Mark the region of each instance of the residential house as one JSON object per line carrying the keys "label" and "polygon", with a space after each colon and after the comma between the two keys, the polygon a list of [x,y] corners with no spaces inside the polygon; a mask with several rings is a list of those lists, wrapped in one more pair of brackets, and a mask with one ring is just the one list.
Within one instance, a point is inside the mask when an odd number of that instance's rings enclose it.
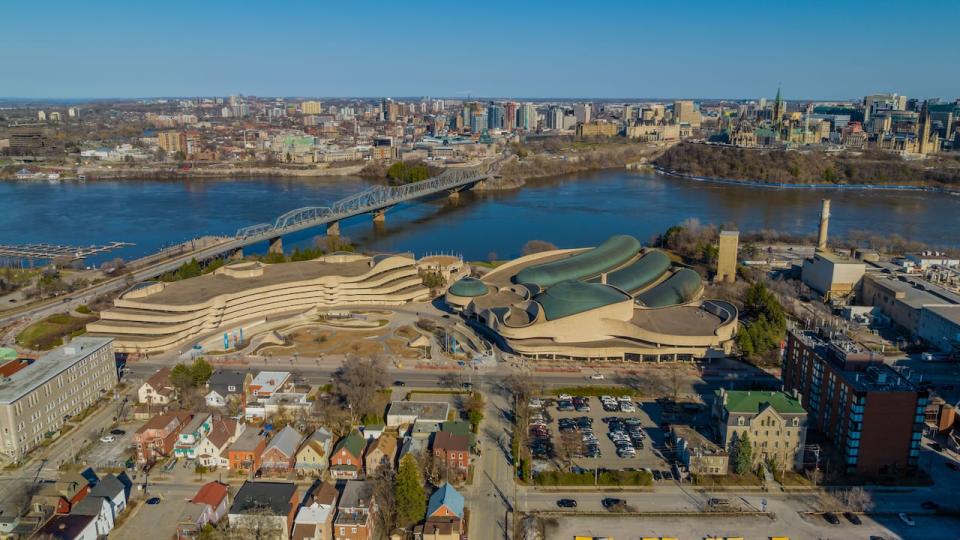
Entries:
{"label": "residential house", "polygon": [[206,391],[205,400],[208,406],[221,408],[227,406],[232,400],[241,405],[245,404],[247,389],[253,378],[249,372],[229,370],[216,370],[206,382]]}
{"label": "residential house", "polygon": [[90,488],[90,481],[77,471],[70,471],[61,474],[56,480],[42,481],[36,494],[31,498],[31,513],[45,517],[55,514],[64,514],[69,513],[72,507],[88,495]]}
{"label": "residential house", "polygon": [[108,474],[99,479],[98,481],[89,492],[88,498],[93,497],[102,498],[108,501],[111,509],[114,522],[121,513],[126,509],[132,489],[132,482],[125,472],[122,472],[118,475]]}
{"label": "residential house", "polygon": [[311,488],[295,518],[292,534],[292,540],[333,540],[333,520],[336,510],[339,493],[332,483],[316,481]]}
{"label": "residential house", "polygon": [[386,428],[385,424],[370,424],[361,427],[363,435],[366,440],[377,439],[384,433]]}
{"label": "residential house", "polygon": [[176,397],[176,390],[170,380],[171,368],[164,367],[157,371],[140,386],[138,390],[138,402],[143,404],[164,405],[168,404]]}
{"label": "residential house", "polygon": [[248,389],[250,397],[257,400],[265,400],[275,393],[290,392],[294,391],[295,387],[291,373],[287,372],[261,371],[249,384]]}
{"label": "residential house", "polygon": [[181,428],[191,419],[191,414],[184,412],[162,414],[154,417],[137,430],[133,436],[133,441],[137,451],[137,461],[143,463],[152,461],[159,457],[171,455]]}
{"label": "residential house", "polygon": [[285,482],[256,482],[246,481],[236,494],[228,514],[230,528],[240,531],[256,527],[259,537],[283,540],[288,540],[298,508],[299,500],[296,484]]}
{"label": "residential house", "polygon": [[334,540],[369,540],[375,536],[373,531],[374,517],[376,506],[373,494],[373,482],[351,480],[344,483],[335,519],[333,525],[333,534]]}
{"label": "residential house", "polygon": [[229,467],[229,461],[226,450],[239,436],[247,426],[230,418],[218,417],[212,421],[209,434],[199,443],[196,449],[197,460],[200,465],[210,468],[221,468],[225,469]]}
{"label": "residential house", "polygon": [[432,448],[434,457],[439,459],[446,464],[448,471],[457,474],[466,474],[469,468],[470,462],[470,437],[466,435],[462,435],[447,431],[441,431],[434,434],[434,438]]}
{"label": "residential house", "polygon": [[70,514],[72,515],[89,516],[93,517],[97,535],[102,537],[106,537],[114,527],[114,515],[111,503],[109,499],[102,497],[96,497],[88,495],[72,508]]}
{"label": "residential house", "polygon": [[413,532],[415,540],[460,540],[464,527],[464,497],[448,483],[444,483],[439,489],[432,494],[428,502],[426,518],[424,523],[415,527]]}
{"label": "residential house", "polygon": [[265,448],[261,461],[261,467],[265,473],[284,475],[290,472],[294,465],[298,448],[304,436],[291,426],[287,425],[271,439]]}
{"label": "residential house", "polygon": [[318,476],[329,466],[329,457],[332,444],[332,434],[325,428],[319,428],[311,435],[306,440],[297,453],[295,466],[296,472],[300,475],[307,475]]}
{"label": "residential house", "polygon": [[37,537],[42,538],[48,538],[60,540],[98,540],[98,533],[94,516],[68,514],[70,515],[57,515],[46,523],[37,533]]}
{"label": "residential house", "polygon": [[254,471],[260,468],[262,455],[267,443],[266,437],[258,430],[252,428],[245,430],[227,450],[228,454],[229,470],[234,471],[249,472]]}
{"label": "residential house", "polygon": [[198,455],[197,449],[201,442],[211,430],[213,417],[208,413],[198,413],[181,429],[174,447],[174,456],[190,459],[195,459]]}
{"label": "residential house", "polygon": [[339,441],[335,446],[331,455],[329,468],[331,477],[338,480],[356,480],[363,477],[363,452],[366,445],[365,441],[361,435],[354,431]]}
{"label": "residential house", "polygon": [[203,485],[190,501],[178,520],[177,531],[178,539],[195,538],[206,524],[216,524],[226,515],[229,507],[229,485],[214,481]]}
{"label": "residential house", "polygon": [[397,438],[392,435],[382,435],[382,436],[370,442],[367,448],[364,460],[366,473],[368,475],[372,475],[383,466],[394,467],[394,463],[397,447]]}

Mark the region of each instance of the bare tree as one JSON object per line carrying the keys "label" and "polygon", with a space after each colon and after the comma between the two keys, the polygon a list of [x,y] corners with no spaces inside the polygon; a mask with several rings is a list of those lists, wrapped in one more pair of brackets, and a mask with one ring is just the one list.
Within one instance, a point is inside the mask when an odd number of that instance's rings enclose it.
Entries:
{"label": "bare tree", "polygon": [[849,510],[855,512],[866,512],[872,510],[874,506],[872,495],[861,487],[855,487],[851,488],[838,490],[834,495],[837,500],[845,507]]}
{"label": "bare tree", "polygon": [[349,408],[354,422],[364,414],[375,412],[379,414],[383,411],[373,411],[376,393],[385,386],[386,370],[385,363],[381,357],[376,356],[364,359],[348,357],[341,368],[334,375],[334,391]]}
{"label": "bare tree", "polygon": [[557,246],[547,241],[533,239],[525,243],[521,250],[522,255],[530,255],[536,253],[556,250]]}
{"label": "bare tree", "polygon": [[319,424],[327,427],[336,438],[340,438],[350,433],[353,423],[350,412],[337,404],[326,402],[319,402],[315,407],[315,414],[313,415]]}
{"label": "bare tree", "polygon": [[579,432],[571,431],[561,431],[556,449],[557,457],[561,463],[564,471],[568,473],[572,466],[574,457],[581,455],[583,444]]}
{"label": "bare tree", "polygon": [[379,526],[379,530],[387,534],[395,528],[397,523],[395,485],[396,477],[396,471],[388,464],[378,468],[370,479],[373,484],[373,496],[377,504],[378,511],[375,516]]}
{"label": "bare tree", "polygon": [[230,538],[245,540],[274,540],[282,537],[286,516],[275,516],[268,507],[258,507],[245,510],[242,516],[238,518],[230,528],[229,533]]}

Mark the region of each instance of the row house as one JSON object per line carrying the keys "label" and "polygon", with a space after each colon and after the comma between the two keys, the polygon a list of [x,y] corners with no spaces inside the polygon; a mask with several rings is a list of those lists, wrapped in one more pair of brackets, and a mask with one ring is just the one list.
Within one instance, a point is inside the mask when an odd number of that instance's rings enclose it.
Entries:
{"label": "row house", "polygon": [[329,467],[331,478],[338,480],[356,480],[363,477],[363,454],[366,443],[363,437],[355,431],[338,441],[331,454]]}
{"label": "row house", "polygon": [[386,466],[393,469],[397,448],[397,437],[385,434],[376,439],[370,441],[364,457],[366,474],[370,476],[374,475],[380,468]]}
{"label": "row house", "polygon": [[369,540],[374,537],[374,519],[377,509],[373,494],[373,483],[366,481],[351,480],[344,483],[333,526],[333,534],[334,540]]}
{"label": "row house", "polygon": [[142,404],[163,405],[169,404],[176,397],[176,389],[170,381],[170,368],[164,367],[157,371],[140,386],[138,390],[138,402]]}
{"label": "row house", "polygon": [[228,449],[227,454],[230,470],[246,473],[259,469],[261,465],[261,459],[267,443],[267,439],[259,430],[252,429],[246,429]]}
{"label": "row house", "polygon": [[196,451],[198,463],[204,467],[225,469],[229,468],[229,461],[227,453],[227,449],[244,431],[247,425],[230,418],[220,417],[212,421],[209,433],[198,445]]}
{"label": "row house", "polygon": [[336,512],[339,493],[332,483],[319,481],[314,483],[307,495],[295,518],[292,533],[293,540],[333,540],[333,519]]}
{"label": "row house", "polygon": [[[288,482],[259,482],[246,481],[237,492],[227,515],[231,530],[243,535],[249,531],[258,537],[276,540],[288,540],[299,505],[299,498],[296,484]],[[252,528],[256,530],[247,531]]]}
{"label": "row house", "polygon": [[265,448],[261,461],[261,467],[265,473],[284,475],[290,472],[293,468],[298,448],[303,439],[303,435],[291,426],[287,425],[271,439]]}
{"label": "row house", "polygon": [[150,420],[133,434],[133,443],[136,447],[137,461],[143,463],[154,461],[157,457],[171,456],[180,431],[185,424],[191,420],[191,414],[184,412],[157,415]]}
{"label": "row house", "polygon": [[204,485],[200,489],[188,503],[187,506],[179,516],[177,526],[177,540],[184,540],[198,538],[203,527],[208,524],[216,524],[226,515],[230,505],[228,485],[214,480]]}
{"label": "row house", "polygon": [[241,406],[245,405],[248,388],[253,379],[252,375],[248,372],[228,370],[217,370],[211,376],[205,385],[206,393],[204,397],[206,404],[210,407],[223,408],[233,401]]}
{"label": "row house", "polygon": [[206,438],[210,431],[212,426],[213,416],[208,413],[198,413],[183,427],[178,435],[177,441],[174,447],[174,455],[181,458],[194,459],[198,456],[198,448],[201,442]]}
{"label": "row house", "polygon": [[470,450],[471,440],[469,435],[463,435],[448,431],[440,431],[435,434],[432,447],[433,454],[435,458],[441,460],[446,466],[449,471],[459,475],[465,475],[469,469],[470,463]]}
{"label": "row house", "polygon": [[329,466],[329,458],[332,445],[332,434],[325,428],[319,428],[311,435],[307,439],[297,453],[295,468],[298,475],[305,476],[320,476],[325,469]]}

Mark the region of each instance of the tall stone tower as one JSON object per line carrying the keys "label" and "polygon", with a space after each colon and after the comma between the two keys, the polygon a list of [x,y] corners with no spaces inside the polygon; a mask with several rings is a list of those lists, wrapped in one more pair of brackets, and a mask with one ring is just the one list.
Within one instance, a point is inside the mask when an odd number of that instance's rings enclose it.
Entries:
{"label": "tall stone tower", "polygon": [[737,230],[725,230],[720,232],[719,239],[717,266],[716,274],[714,278],[714,282],[724,282],[733,283],[736,279],[736,272],[739,234]]}
{"label": "tall stone tower", "polygon": [[783,117],[786,111],[781,95],[781,90],[778,85],[778,88],[774,103],[773,112],[773,127],[776,133],[778,139],[782,137],[782,123]]}

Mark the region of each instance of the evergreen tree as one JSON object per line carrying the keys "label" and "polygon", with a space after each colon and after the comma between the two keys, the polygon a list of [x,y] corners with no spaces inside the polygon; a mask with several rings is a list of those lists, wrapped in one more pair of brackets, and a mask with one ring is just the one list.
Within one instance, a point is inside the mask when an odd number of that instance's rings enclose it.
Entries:
{"label": "evergreen tree", "polygon": [[421,476],[416,462],[412,455],[408,454],[401,461],[396,478],[395,491],[397,524],[402,527],[409,527],[418,522],[422,519],[426,511],[427,500]]}
{"label": "evergreen tree", "polygon": [[752,447],[747,433],[745,433],[736,440],[734,448],[734,469],[736,473],[741,475],[749,473],[752,469],[753,460],[752,453]]}

